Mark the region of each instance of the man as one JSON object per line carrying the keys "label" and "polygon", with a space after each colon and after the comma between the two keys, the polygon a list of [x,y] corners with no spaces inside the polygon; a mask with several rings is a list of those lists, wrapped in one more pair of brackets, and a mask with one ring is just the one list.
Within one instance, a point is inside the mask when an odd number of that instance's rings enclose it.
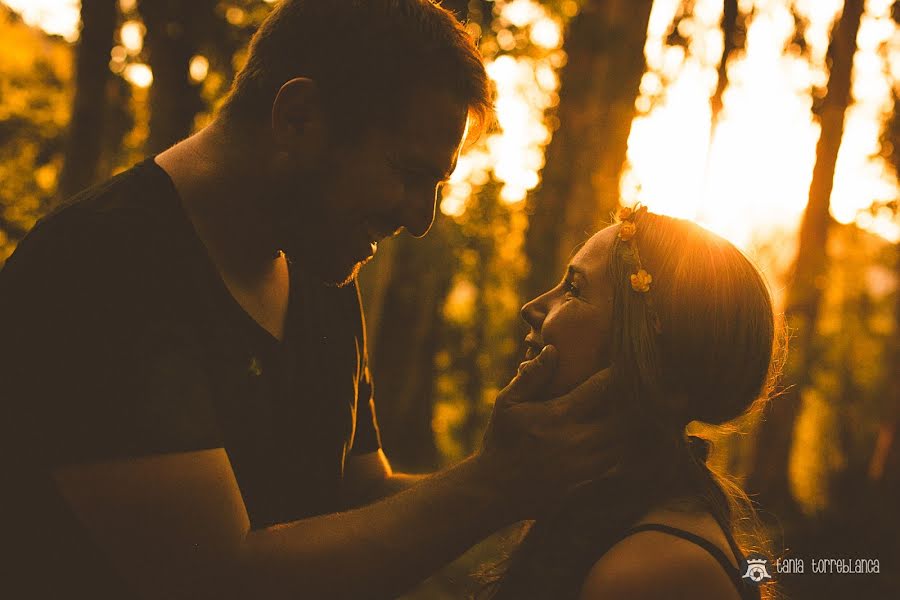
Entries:
{"label": "man", "polygon": [[603,383],[599,376],[564,398],[546,399],[539,392],[555,366],[552,348],[528,364],[498,399],[483,449],[457,466],[425,478],[394,474],[379,444],[355,274],[383,238],[402,230],[424,236],[434,219],[436,187],[453,172],[468,123],[483,119],[489,108],[488,82],[475,48],[449,13],[424,0],[283,0],[254,36],[248,58],[214,124],[174,147],[78,197],[36,226],[0,273],[0,329],[3,333],[2,384],[6,541],[19,555],[0,584],[20,598],[382,598],[403,592],[488,533],[529,515],[576,483],[605,472],[611,453],[597,446],[603,429],[589,418]]}

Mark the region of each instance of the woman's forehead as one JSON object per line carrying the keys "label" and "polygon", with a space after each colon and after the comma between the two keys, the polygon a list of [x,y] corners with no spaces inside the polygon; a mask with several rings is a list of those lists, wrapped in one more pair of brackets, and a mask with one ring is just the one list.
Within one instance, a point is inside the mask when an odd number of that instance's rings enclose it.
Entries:
{"label": "woman's forehead", "polygon": [[608,265],[616,237],[617,231],[617,226],[610,226],[596,233],[580,248],[571,261],[572,266],[586,273],[590,279],[591,274],[598,276],[604,274]]}

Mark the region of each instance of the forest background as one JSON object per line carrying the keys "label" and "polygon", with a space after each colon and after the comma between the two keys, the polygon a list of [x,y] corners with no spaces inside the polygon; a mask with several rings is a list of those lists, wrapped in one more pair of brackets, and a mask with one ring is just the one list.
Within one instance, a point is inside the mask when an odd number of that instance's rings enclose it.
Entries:
{"label": "forest background", "polygon": [[[780,557],[879,558],[881,575],[779,576],[787,596],[797,598],[900,598],[900,424],[898,271],[900,135],[900,2],[875,0],[444,0],[480,42],[496,92],[497,124],[467,151],[441,197],[439,219],[424,241],[402,236],[386,242],[361,277],[384,446],[397,469],[425,472],[459,460],[477,447],[497,391],[507,383],[522,355],[525,330],[517,315],[521,303],[554,284],[573,248],[606,223],[616,207],[641,201],[657,212],[694,220],[740,245],[764,271],[791,334],[790,353],[777,399],[728,430],[691,426],[716,442],[711,464],[739,480],[759,503]],[[245,57],[246,42],[273,4],[267,0],[3,0],[0,4],[0,266],[39,217],[69,195],[163,149],[207,123]],[[506,547],[503,535],[489,539],[408,595],[408,599],[457,598],[479,585],[471,573]]]}

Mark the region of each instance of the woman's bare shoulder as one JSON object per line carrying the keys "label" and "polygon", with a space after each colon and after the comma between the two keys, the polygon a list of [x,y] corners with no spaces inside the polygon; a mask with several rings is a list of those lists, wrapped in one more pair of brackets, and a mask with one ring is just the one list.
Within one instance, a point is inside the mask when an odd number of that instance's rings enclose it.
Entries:
{"label": "woman's bare shoulder", "polygon": [[[636,600],[658,600],[676,598],[687,598],[703,600],[739,600],[739,595],[732,582],[717,560],[701,547],[687,540],[661,532],[650,530],[636,533],[618,542],[594,564],[583,584],[579,600],[596,600],[627,597]],[[664,511],[654,511],[637,523],[661,523],[689,531],[708,538],[710,524],[699,515],[672,515]]]}

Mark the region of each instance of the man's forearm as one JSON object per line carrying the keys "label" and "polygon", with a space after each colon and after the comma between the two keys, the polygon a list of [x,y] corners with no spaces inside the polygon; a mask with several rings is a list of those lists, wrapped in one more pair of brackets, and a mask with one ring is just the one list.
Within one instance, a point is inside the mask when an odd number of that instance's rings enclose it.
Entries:
{"label": "man's forearm", "polygon": [[401,492],[427,479],[432,474],[419,474],[395,473],[388,477],[380,487],[381,494],[379,499]]}
{"label": "man's forearm", "polygon": [[386,498],[401,492],[421,482],[435,474],[415,474],[393,473],[382,479],[375,482],[364,490],[358,491],[351,497],[345,498],[345,507],[352,508],[363,506]]}
{"label": "man's forearm", "polygon": [[507,524],[509,518],[503,499],[487,485],[487,474],[481,472],[474,459],[469,459],[452,468],[421,479],[420,484],[409,487],[417,476],[399,477],[395,485],[408,488],[381,501],[363,508],[301,521],[248,534],[241,550],[241,569],[248,596],[270,598],[324,597],[335,598],[392,598],[406,590],[495,530]]}

